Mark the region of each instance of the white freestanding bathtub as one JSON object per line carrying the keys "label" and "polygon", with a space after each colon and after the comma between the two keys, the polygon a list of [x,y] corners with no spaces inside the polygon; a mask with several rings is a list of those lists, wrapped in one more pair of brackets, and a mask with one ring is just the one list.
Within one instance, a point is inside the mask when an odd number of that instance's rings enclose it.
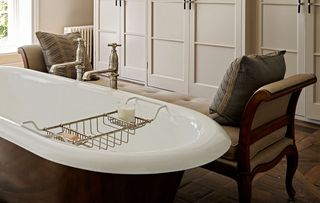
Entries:
{"label": "white freestanding bathtub", "polygon": [[[218,158],[226,152],[230,145],[230,140],[222,128],[215,122],[207,116],[186,108],[121,91],[38,72],[19,68],[5,67],[0,67],[0,92],[1,96],[0,115],[0,135],[3,144],[10,145],[6,153],[6,147],[2,147],[0,159],[1,168],[7,167],[3,164],[18,162],[25,154],[36,163],[28,166],[16,165],[14,166],[24,168],[26,173],[31,172],[37,168],[45,169],[37,165],[37,161],[51,165],[55,168],[63,167],[69,170],[84,171],[80,173],[107,174],[115,174],[114,177],[145,177],[143,174],[164,174],[170,174],[203,165]],[[137,97],[147,101],[136,102],[136,115],[149,119],[154,117],[159,107],[165,104],[166,108],[159,109],[159,113],[152,122],[136,130],[135,134],[131,136],[128,142],[108,149],[90,148],[83,146],[78,146],[46,137],[36,130],[30,124],[22,124],[26,121],[33,121],[40,129],[109,112],[116,110],[120,104],[133,97]],[[15,178],[1,175],[0,180],[1,184]],[[8,191],[2,192],[0,186],[0,199],[6,200]],[[12,157],[15,146],[19,151],[19,157]],[[50,167],[51,172],[45,171],[49,176],[55,173],[51,166]],[[49,178],[42,176],[31,174],[35,178]],[[22,192],[22,199],[30,196]],[[14,169],[7,168],[9,172]],[[127,200],[118,202],[131,202]],[[32,181],[29,176],[27,181]],[[139,201],[143,202],[139,196]],[[169,200],[160,200],[164,202]]]}

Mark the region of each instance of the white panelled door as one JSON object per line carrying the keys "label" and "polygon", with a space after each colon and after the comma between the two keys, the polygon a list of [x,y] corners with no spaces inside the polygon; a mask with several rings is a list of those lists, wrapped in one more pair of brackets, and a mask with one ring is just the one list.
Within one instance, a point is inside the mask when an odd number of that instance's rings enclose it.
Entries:
{"label": "white panelled door", "polygon": [[94,67],[97,69],[108,68],[109,56],[111,52],[111,48],[106,45],[110,43],[118,43],[122,45],[116,49],[119,57],[119,70],[120,78],[131,80],[144,83],[146,80],[146,70],[147,62],[146,51],[147,47],[146,43],[147,21],[147,0],[94,0],[95,5],[94,20],[95,44],[94,48],[95,52]]}
{"label": "white panelled door", "polygon": [[[259,43],[260,53],[264,54],[272,51],[281,50],[286,50],[285,58],[286,62],[286,77],[292,75],[305,72],[304,53],[304,41],[305,31],[304,27],[305,23],[304,7],[302,6],[298,9],[297,0],[259,0],[259,12],[260,22]],[[297,110],[296,114],[303,116],[305,115],[305,92],[303,91],[298,102]]]}
{"label": "white panelled door", "polygon": [[191,95],[212,98],[218,87],[226,70],[233,59],[242,54],[242,29],[244,29],[242,14],[242,0],[197,0],[193,1],[183,0],[151,0],[149,6],[149,33],[148,40],[149,46],[148,67],[148,85]]}
{"label": "white panelled door", "polygon": [[242,55],[242,32],[245,27],[242,12],[242,1],[238,0],[196,0],[191,5],[191,13],[190,17],[191,21],[190,36],[190,57],[189,92],[190,95],[210,98],[215,94],[224,75],[234,58],[238,57]]}
{"label": "white panelled door", "polygon": [[186,3],[182,0],[150,0],[148,8],[149,23],[148,36],[148,85],[174,91],[180,92],[188,95],[188,42],[189,16],[186,7]]}
{"label": "white panelled door", "polygon": [[147,46],[146,42],[147,34],[147,0],[126,0],[122,1],[121,8],[121,45],[122,43],[121,52],[120,77],[125,79],[134,80],[140,82],[145,82],[147,77],[146,73],[147,65]]}
{"label": "white panelled door", "polygon": [[314,85],[307,88],[306,95],[306,117],[308,118],[320,120],[320,81],[319,83],[320,77],[320,0],[309,0],[307,3],[306,13],[307,17],[307,22],[306,45],[307,43],[306,52],[306,71],[310,73],[314,73],[318,78],[318,82]]}
{"label": "white panelled door", "polygon": [[[120,22],[121,24],[120,17],[120,8],[118,5],[118,0],[94,0],[94,8],[95,12],[94,19],[94,50],[95,54],[94,55],[95,59],[94,60],[94,68],[97,69],[107,68],[109,60],[108,58],[111,51],[110,47],[107,46],[108,43],[114,43],[112,42],[120,43]],[[116,4],[117,1],[117,6]]]}

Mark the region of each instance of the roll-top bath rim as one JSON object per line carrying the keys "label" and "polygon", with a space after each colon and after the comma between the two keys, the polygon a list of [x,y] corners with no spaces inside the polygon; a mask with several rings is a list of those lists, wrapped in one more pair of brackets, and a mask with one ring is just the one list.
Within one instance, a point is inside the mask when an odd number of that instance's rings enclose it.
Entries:
{"label": "roll-top bath rim", "polygon": [[[2,96],[2,104],[0,108],[0,137],[38,156],[53,162],[81,169],[99,172],[121,174],[149,174],[181,171],[203,165],[222,156],[230,146],[230,139],[221,126],[208,117],[196,111],[172,104],[109,88],[25,69],[0,66],[0,89]],[[117,107],[117,103],[131,97],[140,97],[146,100],[166,105],[174,117],[174,119],[163,111],[160,112],[156,120],[139,130],[134,137],[132,143],[123,146],[118,150],[95,150],[63,144],[41,136],[25,128],[21,127],[20,123],[27,120],[34,120],[42,126],[48,126],[61,120],[66,121],[110,111]],[[141,106],[142,111],[149,112],[150,108],[146,106]]]}

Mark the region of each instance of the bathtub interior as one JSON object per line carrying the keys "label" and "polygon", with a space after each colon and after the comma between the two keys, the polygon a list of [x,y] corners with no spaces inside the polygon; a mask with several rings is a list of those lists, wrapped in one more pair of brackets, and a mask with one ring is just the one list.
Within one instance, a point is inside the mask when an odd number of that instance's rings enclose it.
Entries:
{"label": "bathtub interior", "polygon": [[[125,92],[112,90],[107,88],[67,79],[54,80],[45,74],[35,75],[23,72],[13,70],[9,72],[4,72],[0,74],[0,78],[1,84],[0,88],[2,99],[0,107],[1,117],[5,118],[15,123],[20,124],[25,121],[33,120],[40,128],[47,127],[88,117],[116,110],[120,103],[124,103],[130,97],[137,96]],[[108,148],[108,151],[113,152],[117,151],[126,152],[142,152],[155,151],[178,148],[193,143],[203,134],[205,130],[200,120],[199,113],[189,113],[184,108],[169,104],[166,104],[169,110],[162,109],[156,118],[153,122],[137,130],[135,135],[130,136],[129,143],[113,148]],[[142,101],[137,101],[135,105],[136,107],[136,115],[145,118],[153,118],[159,106]],[[213,132],[212,136],[218,135]]]}

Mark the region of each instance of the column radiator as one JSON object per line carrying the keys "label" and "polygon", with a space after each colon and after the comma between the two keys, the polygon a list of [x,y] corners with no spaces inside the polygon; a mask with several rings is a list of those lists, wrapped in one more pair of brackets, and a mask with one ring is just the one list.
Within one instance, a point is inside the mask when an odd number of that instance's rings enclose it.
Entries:
{"label": "column radiator", "polygon": [[88,25],[84,26],[78,26],[64,27],[64,34],[72,32],[80,32],[80,33],[82,37],[85,41],[85,45],[87,50],[87,54],[89,58],[90,62],[91,63],[92,63],[93,49],[93,25]]}

